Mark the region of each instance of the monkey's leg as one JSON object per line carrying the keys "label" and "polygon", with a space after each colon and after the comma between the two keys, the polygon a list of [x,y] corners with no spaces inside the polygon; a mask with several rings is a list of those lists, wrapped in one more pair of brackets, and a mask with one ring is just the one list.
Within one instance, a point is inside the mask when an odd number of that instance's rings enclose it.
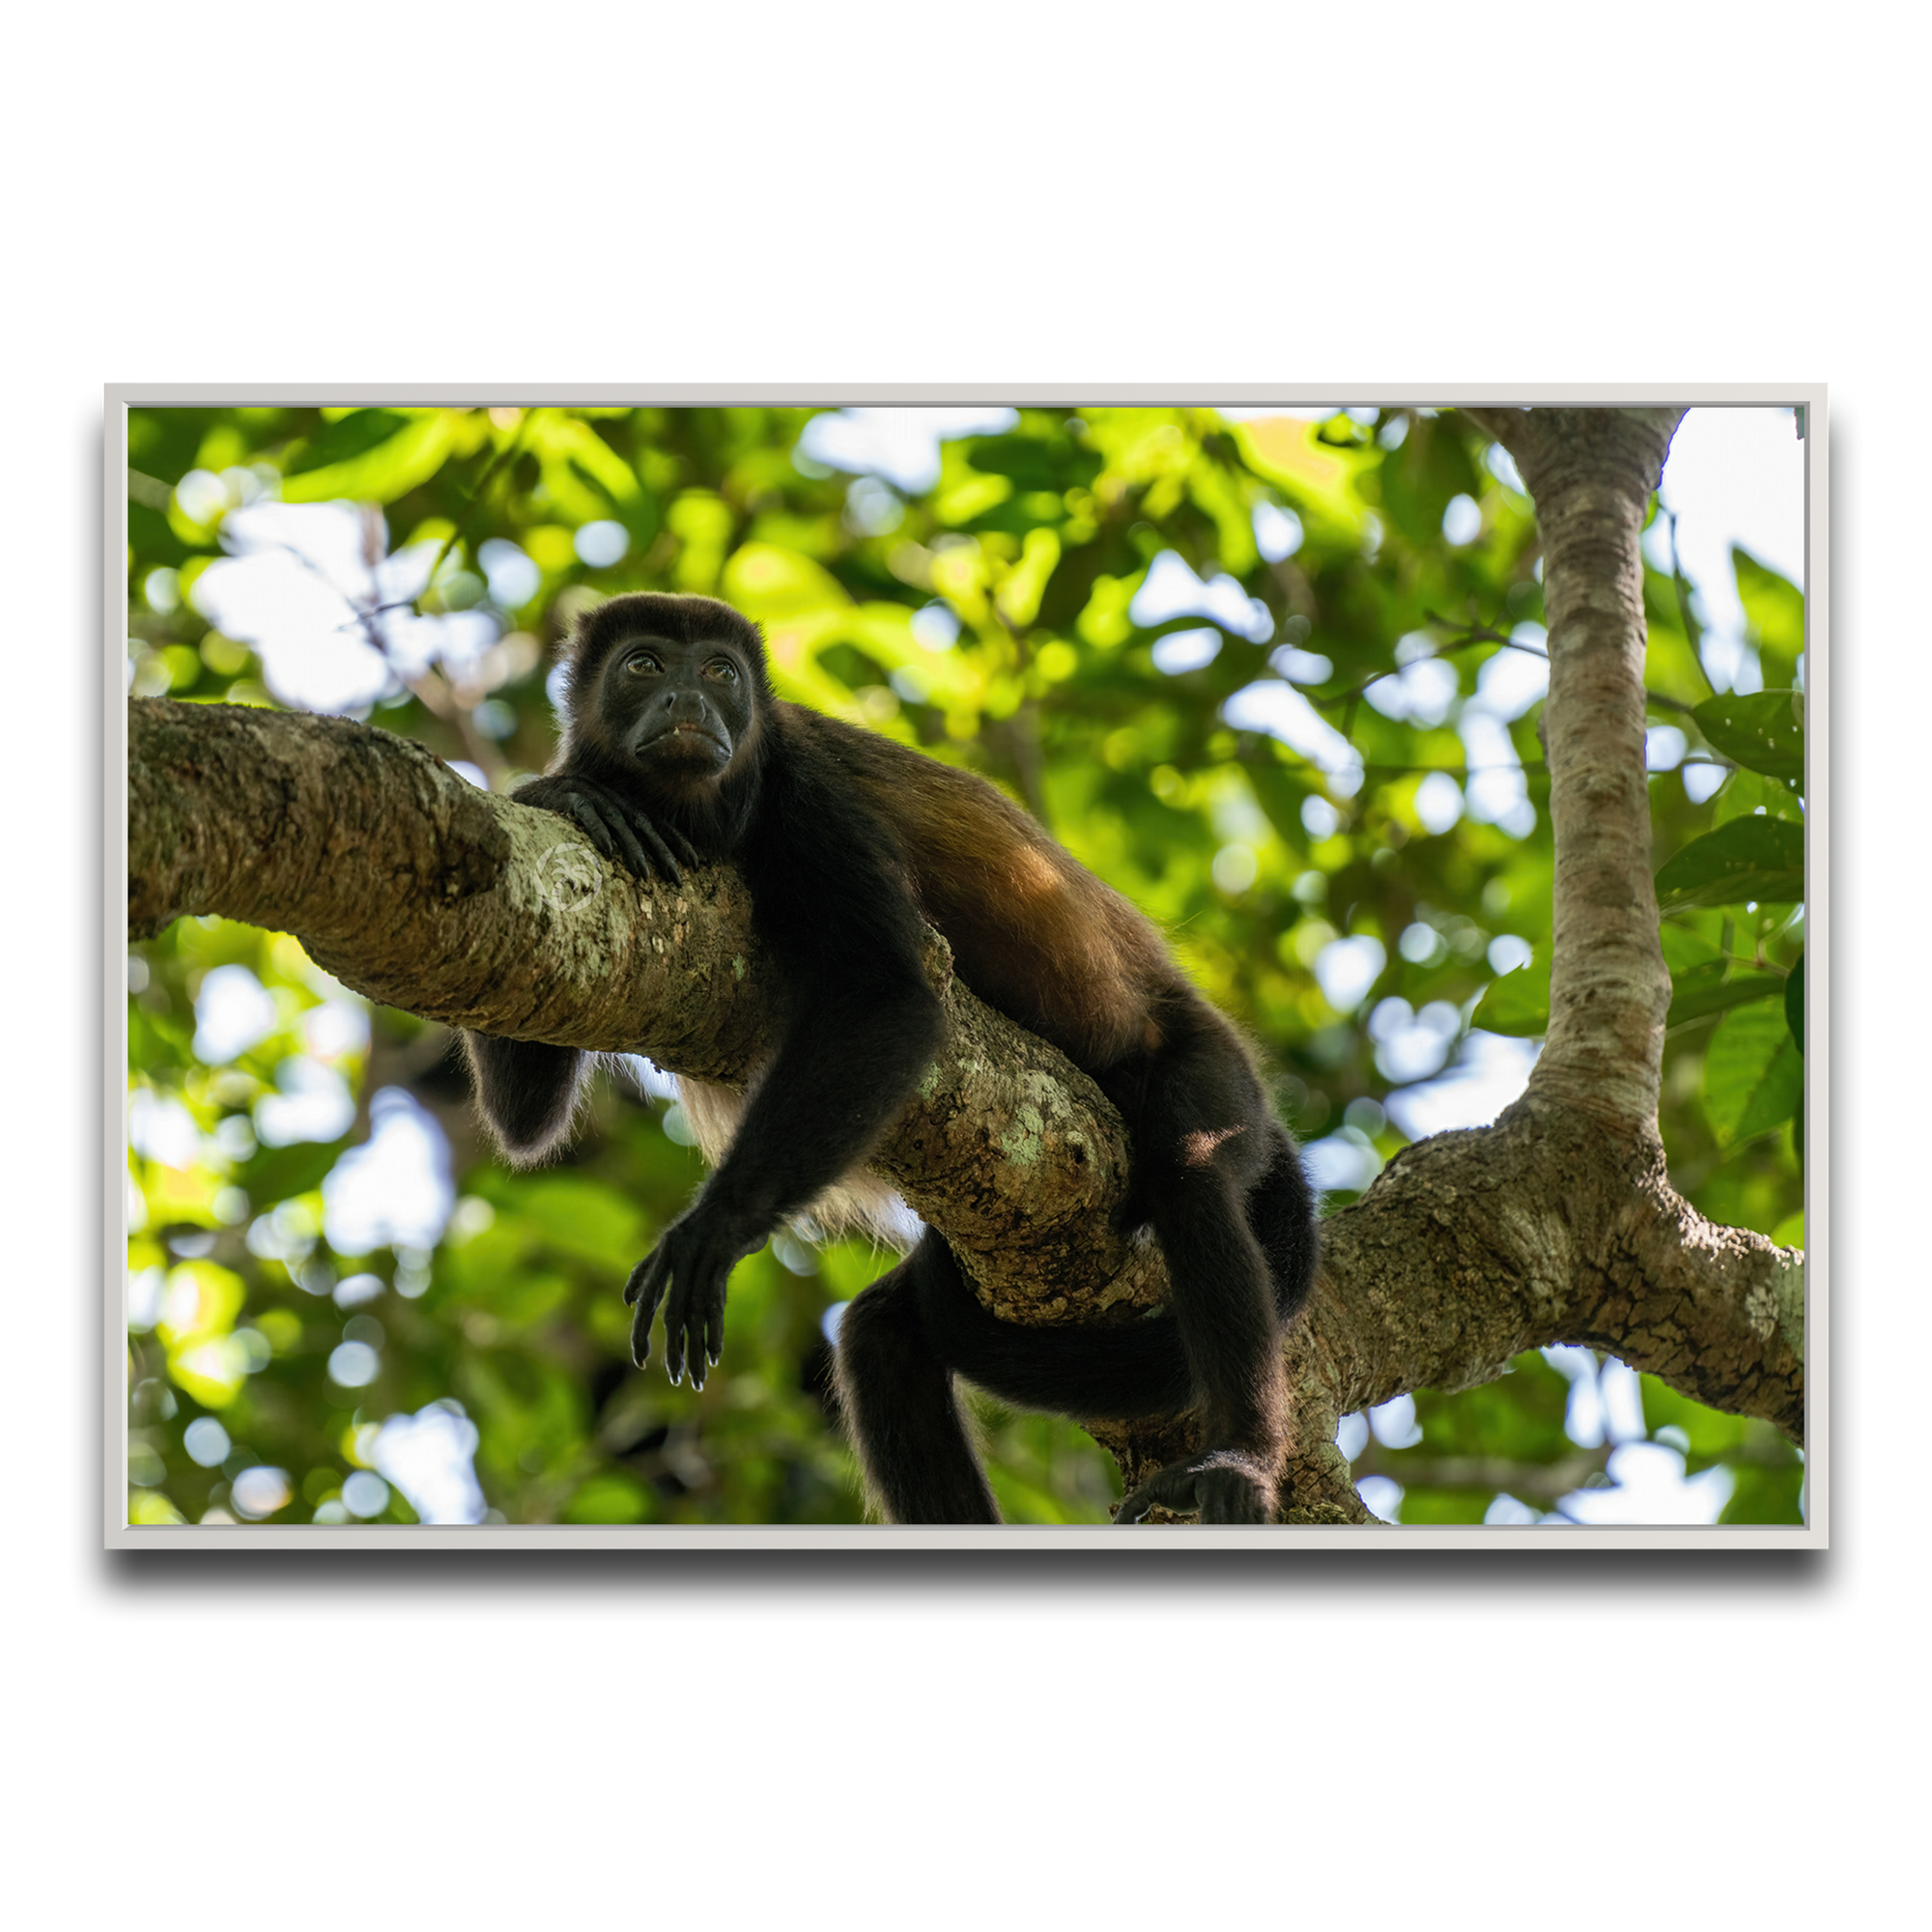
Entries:
{"label": "monkey's leg", "polygon": [[950,1370],[933,1350],[921,1321],[918,1304],[921,1270],[952,1264],[938,1236],[929,1232],[908,1259],[847,1306],[838,1330],[836,1371],[839,1402],[871,1498],[887,1522],[996,1523],[1001,1520],[989,1486],[968,1437]]}
{"label": "monkey's leg", "polygon": [[[1263,1197],[1259,1230],[1249,1219],[1256,1190],[1265,1187],[1294,1195],[1299,1172],[1278,1168],[1284,1151],[1294,1159],[1236,1042],[1219,1023],[1179,1015],[1166,1047],[1149,1069],[1128,1122],[1135,1149],[1135,1191],[1159,1240],[1170,1277],[1169,1306],[1179,1332],[1201,1422],[1201,1452],[1158,1472],[1122,1502],[1119,1520],[1133,1520],[1155,1503],[1213,1523],[1271,1521],[1287,1445],[1287,1388],[1281,1354],[1276,1270],[1312,1269],[1314,1235],[1310,1227],[1305,1258],[1281,1223],[1295,1210]],[[1306,1284],[1290,1280],[1280,1300],[1297,1300]],[[1305,1212],[1313,1209],[1304,1180],[1297,1194]]]}
{"label": "monkey's leg", "polygon": [[471,1070],[478,1108],[508,1160],[522,1166],[535,1162],[569,1132],[587,1058],[576,1049],[466,1032],[461,1036]]}
{"label": "monkey's leg", "polygon": [[1169,1268],[1171,1308],[1180,1332],[1201,1413],[1201,1453],[1159,1472],[1122,1504],[1120,1520],[1134,1520],[1155,1502],[1183,1513],[1195,1510],[1203,1522],[1266,1522],[1273,1519],[1278,1480],[1286,1447],[1286,1394],[1273,1289],[1264,1255],[1246,1223],[1240,1192],[1218,1176],[1190,1175],[1167,1179],[1151,1190],[1151,1220]]}
{"label": "monkey's leg", "polygon": [[1286,1131],[1277,1126],[1272,1136],[1273,1153],[1267,1168],[1247,1194],[1244,1205],[1245,1218],[1264,1256],[1273,1286],[1277,1318],[1285,1325],[1295,1318],[1312,1289],[1320,1259],[1320,1229],[1315,1196],[1294,1143]]}

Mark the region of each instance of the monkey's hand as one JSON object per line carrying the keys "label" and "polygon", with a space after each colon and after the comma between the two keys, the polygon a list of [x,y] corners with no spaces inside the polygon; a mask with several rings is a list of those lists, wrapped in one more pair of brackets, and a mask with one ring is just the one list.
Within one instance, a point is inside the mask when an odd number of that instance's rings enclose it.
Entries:
{"label": "monkey's hand", "polygon": [[1197,1514],[1202,1523],[1265,1523],[1274,1520],[1275,1485],[1261,1458],[1234,1450],[1214,1450],[1167,1465],[1134,1490],[1120,1505],[1115,1521],[1123,1524],[1139,1521],[1151,1507],[1160,1506],[1176,1514]]}
{"label": "monkey's hand", "polygon": [[640,880],[659,879],[673,886],[681,881],[680,866],[696,866],[699,858],[688,840],[673,827],[659,827],[641,805],[613,788],[567,772],[532,780],[511,794],[515,802],[563,815],[583,830],[604,857],[624,867]]}
{"label": "monkey's hand", "polygon": [[702,1200],[668,1229],[651,1254],[633,1270],[624,1292],[624,1301],[635,1309],[631,1344],[634,1362],[640,1368],[648,1362],[651,1326],[660,1303],[664,1304],[667,1370],[673,1384],[680,1382],[688,1365],[694,1386],[702,1389],[707,1368],[719,1362],[727,1280],[735,1263],[760,1246],[765,1237],[714,1211],[707,1212]]}

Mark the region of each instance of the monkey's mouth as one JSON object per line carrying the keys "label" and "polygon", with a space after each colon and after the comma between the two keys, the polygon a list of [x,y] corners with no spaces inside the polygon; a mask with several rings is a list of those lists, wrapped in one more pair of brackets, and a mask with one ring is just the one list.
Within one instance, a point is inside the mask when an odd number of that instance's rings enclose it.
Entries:
{"label": "monkey's mouth", "polygon": [[673,754],[688,756],[700,753],[709,757],[728,759],[730,753],[729,743],[716,730],[697,722],[678,721],[639,739],[634,748],[637,754],[642,756],[668,752]]}

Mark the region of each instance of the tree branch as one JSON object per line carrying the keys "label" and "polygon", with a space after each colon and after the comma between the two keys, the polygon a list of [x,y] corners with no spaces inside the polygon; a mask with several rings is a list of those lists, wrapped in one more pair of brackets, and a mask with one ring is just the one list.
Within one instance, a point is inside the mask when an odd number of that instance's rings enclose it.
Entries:
{"label": "tree branch", "polygon": [[1555,855],[1550,1027],[1533,1079],[1539,1090],[1599,1119],[1612,1132],[1654,1136],[1669,983],[1662,953],[1653,879],[1645,734],[1644,661],[1647,644],[1639,541],[1645,513],[1682,410],[1538,410],[1508,423],[1512,450],[1534,499],[1544,552],[1550,681],[1544,718]]}

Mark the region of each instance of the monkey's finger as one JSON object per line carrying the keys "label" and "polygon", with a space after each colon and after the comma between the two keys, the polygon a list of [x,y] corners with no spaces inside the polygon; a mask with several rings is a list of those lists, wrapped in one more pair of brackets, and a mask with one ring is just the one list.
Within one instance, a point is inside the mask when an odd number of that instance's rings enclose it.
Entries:
{"label": "monkey's finger", "polygon": [[655,1312],[655,1302],[646,1301],[639,1303],[633,1319],[630,1347],[634,1366],[641,1369],[647,1365],[650,1353],[650,1333]]}
{"label": "monkey's finger", "polygon": [[649,848],[660,874],[673,885],[681,883],[681,872],[677,862],[656,826],[643,814],[633,814],[628,824]]}
{"label": "monkey's finger", "polygon": [[648,865],[630,829],[621,804],[600,787],[582,786],[576,809],[603,854],[639,877],[649,878]]}
{"label": "monkey's finger", "polygon": [[653,876],[653,867],[639,839],[630,817],[620,811],[611,810],[609,814],[609,821],[622,851],[624,863],[635,877],[647,881]]}
{"label": "monkey's finger", "polygon": [[588,797],[579,796],[571,801],[572,813],[603,856],[614,862],[619,860],[619,848],[611,831],[598,808]]}
{"label": "monkey's finger", "polygon": [[626,1305],[637,1304],[649,1288],[647,1305],[654,1311],[664,1294],[663,1277],[668,1260],[665,1249],[661,1246],[656,1248],[633,1268],[623,1292],[623,1300]]}
{"label": "monkey's finger", "polygon": [[705,1356],[711,1366],[717,1365],[722,1352],[724,1302],[724,1295],[715,1293],[707,1297],[703,1325],[703,1344]]}
{"label": "monkey's finger", "polygon": [[635,1305],[631,1341],[633,1363],[640,1369],[648,1363],[650,1331],[664,1290],[664,1269],[661,1249],[648,1257],[635,1268],[624,1292],[625,1303]]}
{"label": "monkey's finger", "polygon": [[665,1336],[665,1366],[673,1385],[682,1381],[688,1359],[686,1329],[688,1294],[682,1280],[673,1282],[664,1307]]}
{"label": "monkey's finger", "polygon": [[696,867],[701,863],[699,856],[690,839],[674,827],[665,827],[664,836],[684,866]]}

